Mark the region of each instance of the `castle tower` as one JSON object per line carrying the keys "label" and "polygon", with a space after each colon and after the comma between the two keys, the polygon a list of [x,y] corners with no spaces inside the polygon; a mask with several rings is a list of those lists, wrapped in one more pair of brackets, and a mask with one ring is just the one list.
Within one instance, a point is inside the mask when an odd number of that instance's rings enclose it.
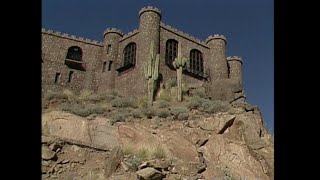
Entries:
{"label": "castle tower", "polygon": [[239,81],[241,85],[243,85],[242,82],[242,67],[243,61],[242,63],[242,58],[237,56],[235,56],[229,57],[231,56],[227,57],[227,59],[229,67],[229,78],[232,79],[237,80]]}
{"label": "castle tower", "polygon": [[115,80],[116,68],[115,63],[117,59],[118,55],[118,51],[119,41],[123,36],[123,33],[119,30],[115,28],[109,28],[104,31],[103,36],[104,34],[104,46],[102,55],[103,67],[103,72],[101,77],[101,81],[99,89],[99,91],[106,91],[111,90],[111,91],[115,89]]}
{"label": "castle tower", "polygon": [[[139,20],[140,18],[139,27],[139,39],[138,50],[139,48],[138,56],[139,54],[137,65],[141,74],[141,77],[144,77],[143,72],[143,68],[144,62],[146,62],[150,57],[149,53],[150,51],[150,45],[153,40],[154,44],[154,53],[159,53],[160,43],[160,28],[161,12],[158,8],[150,6],[142,8],[139,12]],[[146,92],[146,87],[142,87],[144,88],[143,92]]]}
{"label": "castle tower", "polygon": [[226,45],[226,39],[223,35],[219,35],[215,34],[214,36],[209,36],[206,41],[207,44],[210,48],[210,54],[211,58],[210,59],[208,64],[207,62],[207,67],[209,68],[210,72],[210,76],[212,81],[220,79],[228,78],[228,64],[226,58],[226,51],[225,53]]}

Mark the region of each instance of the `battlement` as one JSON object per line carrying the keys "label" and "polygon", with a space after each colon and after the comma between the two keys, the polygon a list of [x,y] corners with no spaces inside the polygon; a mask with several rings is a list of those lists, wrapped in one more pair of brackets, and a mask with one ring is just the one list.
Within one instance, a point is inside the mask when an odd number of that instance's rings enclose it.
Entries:
{"label": "battlement", "polygon": [[120,35],[121,36],[125,35],[121,32],[122,31],[116,28],[108,28],[104,31],[103,36],[104,36],[108,33],[116,33]]}
{"label": "battlement", "polygon": [[119,40],[122,41],[137,34],[138,32],[139,34],[139,30],[137,29],[132,30],[134,31],[129,32],[123,36],[123,37]]}
{"label": "battlement", "polygon": [[241,61],[239,62],[243,63],[242,58],[238,56],[228,56],[227,59],[229,61]]}
{"label": "battlement", "polygon": [[85,43],[92,44],[100,46],[103,46],[103,43],[101,42],[95,41],[97,40],[93,40],[86,38],[81,37],[77,37],[74,35],[70,35],[66,33],[62,33],[58,31],[48,30],[47,30],[44,28],[42,28],[42,33],[53,35],[64,38],[71,39],[77,41],[79,41]]}
{"label": "battlement", "polygon": [[167,25],[162,22],[160,23],[160,27],[161,27],[174,33],[189,40],[194,42],[207,48],[209,48],[206,44],[206,43],[197,38],[196,38],[192,36],[187,33],[182,32],[182,31],[170,26],[171,25]]}
{"label": "battlement", "polygon": [[148,7],[143,7],[139,12],[139,17],[140,17],[142,13],[149,11],[152,11],[158,13],[161,18],[161,10],[158,9],[158,8],[151,6],[146,6]]}
{"label": "battlement", "polygon": [[227,43],[226,37],[222,35],[216,34],[212,35],[214,36],[210,35],[206,40],[206,44],[207,43],[212,40],[215,39],[221,39],[225,41]]}

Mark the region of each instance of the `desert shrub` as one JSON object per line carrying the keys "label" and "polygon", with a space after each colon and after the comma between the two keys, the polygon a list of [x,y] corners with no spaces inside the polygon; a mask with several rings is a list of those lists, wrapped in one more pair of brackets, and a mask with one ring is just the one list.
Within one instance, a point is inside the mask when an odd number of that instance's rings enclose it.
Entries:
{"label": "desert shrub", "polygon": [[136,157],[142,160],[147,160],[148,158],[149,153],[147,148],[144,146],[143,146],[138,149],[136,154],[135,155]]}
{"label": "desert shrub", "polygon": [[76,101],[77,99],[77,97],[74,92],[68,89],[64,89],[62,93],[62,94],[64,98],[69,100],[70,101]]}
{"label": "desert shrub", "polygon": [[176,78],[169,78],[166,82],[165,84],[166,88],[169,88],[177,86],[177,82]]}
{"label": "desert shrub", "polygon": [[171,110],[171,114],[176,118],[180,115],[178,114],[184,113],[188,113],[189,110],[187,110],[189,109],[183,106],[182,107],[180,106],[176,107],[173,107]]}
{"label": "desert shrub", "polygon": [[158,101],[157,102],[157,106],[160,108],[166,108],[170,106],[168,105],[170,105],[168,101],[162,99]]}
{"label": "desert shrub", "polygon": [[171,115],[169,110],[165,108],[163,109],[158,109],[156,112],[156,114],[158,117],[165,118]]}
{"label": "desert shrub", "polygon": [[154,107],[150,107],[143,110],[144,115],[148,118],[152,118],[152,117],[157,115],[157,112],[155,108]]}
{"label": "desert shrub", "polygon": [[201,107],[203,99],[201,97],[197,96],[192,96],[194,97],[190,98],[187,104],[187,107],[190,109],[199,109],[197,108]]}
{"label": "desert shrub", "polygon": [[69,103],[65,103],[61,105],[61,109],[65,111],[67,111],[73,114],[78,115],[84,117],[86,117],[90,115],[91,114],[101,114],[105,111],[104,110],[99,104],[83,104]]}
{"label": "desert shrub", "polygon": [[156,158],[159,159],[166,158],[167,155],[166,154],[165,150],[159,145],[154,145],[150,147],[149,154],[149,158],[152,159]]}
{"label": "desert shrub", "polygon": [[188,120],[189,114],[190,113],[181,113],[177,116],[177,120]]}
{"label": "desert shrub", "polygon": [[229,107],[228,105],[229,105],[228,103],[220,100],[213,101],[209,100],[204,100],[201,106],[202,106],[204,112],[211,113],[221,112],[225,112],[228,111]]}
{"label": "desert shrub", "polygon": [[147,100],[148,100],[146,96],[141,96],[143,97],[138,97],[137,99],[137,103],[138,107],[143,108],[147,108]]}
{"label": "desert shrub", "polygon": [[119,97],[121,98],[116,98],[111,101],[111,105],[114,107],[121,107],[119,108],[130,107],[137,108],[138,106],[135,98],[131,97]]}
{"label": "desert shrub", "polygon": [[137,108],[139,109],[134,109],[131,113],[134,118],[142,118],[144,114],[143,113],[141,110],[142,109]]}
{"label": "desert shrub", "polygon": [[124,122],[130,115],[130,111],[127,109],[120,109],[116,111],[112,114],[111,119],[111,123],[114,124],[116,122]]}
{"label": "desert shrub", "polygon": [[205,88],[203,87],[197,87],[194,91],[194,95],[197,96],[202,97],[200,98],[205,98],[206,96]]}
{"label": "desert shrub", "polygon": [[53,99],[63,99],[64,97],[62,93],[60,92],[48,90],[44,95],[45,100],[48,101],[52,100]]}
{"label": "desert shrub", "polygon": [[137,171],[140,164],[142,164],[142,160],[139,158],[135,156],[128,158],[126,162],[127,162],[126,164],[131,172],[135,172]]}
{"label": "desert shrub", "polygon": [[163,100],[168,102],[172,101],[172,96],[170,95],[170,91],[172,90],[168,89],[164,89],[160,94],[158,98],[158,100]]}
{"label": "desert shrub", "polygon": [[93,93],[93,91],[87,89],[83,89],[80,91],[79,98],[78,96],[79,100],[84,101],[88,100],[89,99],[89,95],[90,97]]}

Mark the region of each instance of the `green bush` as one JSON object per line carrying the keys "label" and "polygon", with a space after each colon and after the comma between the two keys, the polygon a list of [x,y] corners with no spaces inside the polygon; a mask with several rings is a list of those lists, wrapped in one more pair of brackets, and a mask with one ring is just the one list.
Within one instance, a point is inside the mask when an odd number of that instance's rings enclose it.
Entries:
{"label": "green bush", "polygon": [[165,85],[167,89],[168,88],[169,90],[169,88],[177,86],[177,82],[176,78],[170,78],[166,81]]}
{"label": "green bush", "polygon": [[170,106],[169,102],[165,100],[161,99],[162,100],[157,101],[157,107],[162,108],[166,108]]}
{"label": "green bush", "polygon": [[111,117],[111,123],[114,124],[116,122],[124,122],[130,115],[130,111],[127,109],[120,109],[116,111],[115,111]]}
{"label": "green bush", "polygon": [[229,105],[228,107],[228,103],[220,100],[213,101],[209,100],[205,100],[202,104],[203,111],[209,113],[224,112],[228,111]]}
{"label": "green bush", "polygon": [[194,91],[194,95],[197,96],[202,97],[200,98],[205,98],[206,96],[205,88],[203,87],[197,87]]}
{"label": "green bush", "polygon": [[181,113],[177,116],[177,120],[188,120],[189,114],[190,113]]}
{"label": "green bush", "polygon": [[167,109],[158,109],[156,112],[156,114],[158,117],[165,118],[169,116],[170,116],[170,111]]}
{"label": "green bush", "polygon": [[131,113],[134,118],[142,118],[143,116],[143,111],[142,113],[141,109],[134,109]]}
{"label": "green bush", "polygon": [[180,115],[178,114],[184,113],[188,113],[189,112],[188,108],[187,108],[183,106],[182,107],[180,106],[176,107],[173,107],[171,110],[171,114],[176,118]]}
{"label": "green bush", "polygon": [[99,104],[81,104],[69,103],[65,103],[61,105],[61,109],[65,111],[67,111],[73,114],[78,115],[84,117],[86,117],[90,115],[91,114],[101,114],[105,111],[104,110]]}
{"label": "green bush", "polygon": [[63,99],[64,97],[64,95],[60,92],[59,92],[48,90],[44,95],[45,100],[48,101],[52,100],[53,99]]}
{"label": "green bush", "polygon": [[137,108],[138,106],[136,102],[137,100],[135,98],[131,97],[122,97],[114,99],[111,101],[111,105],[114,107],[118,107],[122,108],[127,107]]}
{"label": "green bush", "polygon": [[193,96],[192,99],[191,97],[187,104],[187,107],[190,109],[199,109],[197,108],[201,107],[203,99],[201,97],[197,96]]}

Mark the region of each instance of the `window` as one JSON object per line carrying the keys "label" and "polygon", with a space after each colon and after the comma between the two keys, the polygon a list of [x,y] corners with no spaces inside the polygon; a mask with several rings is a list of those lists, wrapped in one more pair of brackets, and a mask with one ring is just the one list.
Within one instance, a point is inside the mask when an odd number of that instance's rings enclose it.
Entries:
{"label": "window", "polygon": [[73,46],[69,48],[68,51],[66,59],[68,59],[78,61],[82,61],[82,51],[80,47],[76,46]]}
{"label": "window", "polygon": [[204,72],[203,61],[203,57],[202,53],[198,50],[196,49],[194,49],[190,51],[190,66],[189,68],[192,73],[197,74],[203,74]]}
{"label": "window", "polygon": [[177,41],[173,39],[169,39],[168,41],[167,39],[166,45],[165,60],[165,64],[169,66],[169,67],[173,67],[172,63],[177,56],[178,52],[178,41]]}
{"label": "window", "polygon": [[113,61],[109,61],[108,71],[111,71],[111,68]]}
{"label": "window", "polygon": [[133,43],[130,43],[125,47],[124,52],[124,59],[123,66],[133,65],[135,64],[136,56],[136,44],[132,42]]}
{"label": "window", "polygon": [[75,71],[70,71],[69,74],[68,82],[71,82],[72,76],[74,72]]}
{"label": "window", "polygon": [[84,61],[83,63],[82,54],[83,56],[81,47],[76,46],[72,46],[68,48],[68,50],[65,61],[65,65],[72,69],[76,69],[81,71],[85,71],[86,69],[86,65]]}
{"label": "window", "polygon": [[60,75],[60,73],[56,73],[55,78],[54,84],[55,83],[57,83],[59,79]]}
{"label": "window", "polygon": [[111,48],[111,44],[108,44],[107,47],[107,54],[109,54]]}
{"label": "window", "polygon": [[105,72],[106,67],[106,63],[108,62],[103,62],[103,72]]}

